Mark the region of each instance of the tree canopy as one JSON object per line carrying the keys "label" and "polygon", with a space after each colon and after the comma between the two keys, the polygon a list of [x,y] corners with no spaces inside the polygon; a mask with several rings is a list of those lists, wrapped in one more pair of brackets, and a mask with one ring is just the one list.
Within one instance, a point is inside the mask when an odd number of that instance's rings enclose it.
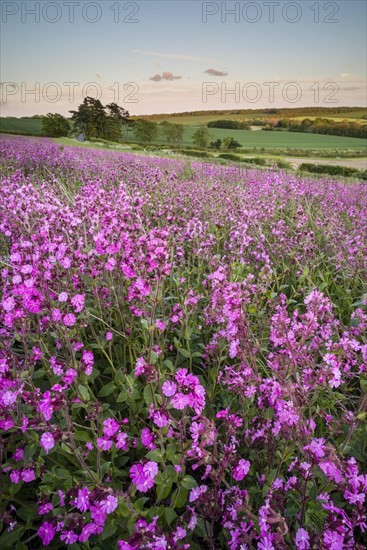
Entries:
{"label": "tree canopy", "polygon": [[42,117],[42,135],[49,137],[64,137],[68,135],[70,131],[70,126],[69,122],[65,117],[60,114],[56,113],[49,113],[44,117]]}
{"label": "tree canopy", "polygon": [[144,143],[148,143],[156,139],[158,135],[158,125],[151,121],[143,119],[139,119],[134,122],[133,128],[135,136],[138,140]]}
{"label": "tree canopy", "polygon": [[204,148],[207,147],[209,142],[210,136],[208,129],[206,127],[202,126],[197,129],[193,135],[193,142],[196,146]]}
{"label": "tree canopy", "polygon": [[129,117],[129,112],[115,103],[111,103],[105,106],[97,99],[88,96],[84,99],[83,103],[79,106],[77,111],[70,111],[75,127],[78,131],[83,132],[86,138],[101,138],[113,141],[118,141],[121,136],[121,132],[122,128],[127,126],[130,122]]}
{"label": "tree canopy", "polygon": [[165,121],[160,124],[160,129],[163,135],[166,139],[167,143],[175,145],[179,145],[182,144],[183,140],[184,126],[180,124],[170,123]]}

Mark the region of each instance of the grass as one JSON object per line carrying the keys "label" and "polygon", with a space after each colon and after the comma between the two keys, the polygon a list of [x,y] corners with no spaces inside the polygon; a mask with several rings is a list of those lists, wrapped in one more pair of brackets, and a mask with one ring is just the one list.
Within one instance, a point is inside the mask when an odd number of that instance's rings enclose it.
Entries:
{"label": "grass", "polygon": [[0,132],[7,133],[35,135],[41,135],[42,121],[41,119],[23,118],[6,118],[0,117]]}
{"label": "grass", "polygon": [[315,120],[317,118],[327,118],[335,122],[341,122],[345,120],[348,122],[355,122],[365,124],[367,123],[367,119],[361,119],[364,114],[363,110],[360,112],[355,114],[351,113],[345,114],[335,114],[331,116],[327,117],[311,116],[302,116],[290,117],[294,120],[303,120],[307,118],[311,120]]}
{"label": "grass", "polygon": [[[243,148],[274,149],[295,149],[316,151],[323,150],[336,150],[349,149],[362,150],[366,145],[365,140],[357,138],[288,132],[272,132],[210,128],[211,139],[222,139],[228,136],[232,136],[240,143]],[[35,135],[41,135],[41,126],[42,122],[40,119],[24,118],[19,119],[13,118],[0,118],[0,132],[9,133]],[[218,115],[189,116],[170,118],[170,122],[185,124],[184,137],[184,146],[193,146],[193,135],[198,127],[212,120],[218,119]],[[253,117],[260,117],[256,115],[225,115],[225,118],[236,120]],[[62,139],[66,140],[64,144],[75,144],[75,140]],[[161,137],[157,141],[160,145],[166,141]],[[362,115],[364,111],[360,111],[354,114]],[[86,145],[92,148],[96,145]],[[136,140],[131,136],[132,142]],[[342,113],[339,118],[344,118]]]}
{"label": "grass", "polygon": [[216,114],[206,115],[186,115],[174,117],[165,117],[163,114],[162,117],[154,121],[159,122],[166,121],[172,123],[187,125],[200,125],[204,124],[205,125],[209,122],[222,119],[225,120],[232,120],[241,121],[253,119],[258,119],[267,118],[273,116],[265,113],[261,114],[232,114],[220,115]]}
{"label": "grass", "polygon": [[[270,132],[264,131],[238,130],[211,128],[209,129],[211,140],[222,139],[226,137],[231,136],[239,142],[243,148],[276,149],[276,148],[283,149],[326,150],[349,149],[362,150],[366,145],[365,139],[324,135],[320,134],[310,134],[282,131],[276,131]],[[201,124],[195,125],[186,125],[184,131],[184,138],[183,145],[189,146],[193,146],[193,135]],[[164,137],[160,137],[156,142],[160,144],[165,143]],[[136,141],[132,136],[132,140]]]}
{"label": "grass", "polygon": [[[325,118],[338,120],[345,119],[352,121],[357,121],[367,114],[365,109],[362,108],[353,112],[345,112],[329,114],[328,113],[311,115],[304,114],[299,116],[294,116],[281,114],[273,114],[265,112],[240,114],[223,114],[219,113],[215,114],[198,114],[198,115],[186,113],[176,117],[172,117],[164,114],[153,117],[154,121],[159,122],[167,121],[173,123],[177,123],[186,125],[199,124],[206,124],[211,121],[220,119],[231,120],[243,120],[258,119],[275,118],[288,116],[295,119],[301,119],[308,118],[312,119],[317,118]],[[148,116],[142,118],[150,118],[149,114]],[[132,117],[136,119],[141,117]]]}
{"label": "grass", "polygon": [[90,149],[115,150],[129,150],[132,148],[128,145],[121,144],[109,145],[107,143],[99,142],[87,142],[82,143],[73,138],[52,138],[53,141],[60,145],[74,146],[77,147]]}

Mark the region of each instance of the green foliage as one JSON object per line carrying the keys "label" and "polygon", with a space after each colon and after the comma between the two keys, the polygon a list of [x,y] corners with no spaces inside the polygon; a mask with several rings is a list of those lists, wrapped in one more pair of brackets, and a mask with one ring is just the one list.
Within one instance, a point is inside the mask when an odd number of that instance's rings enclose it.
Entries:
{"label": "green foliage", "polygon": [[198,128],[193,135],[192,140],[195,145],[199,147],[204,148],[208,146],[210,136],[209,132],[207,128],[203,126],[203,127]]}
{"label": "green foliage", "polygon": [[231,153],[223,153],[219,155],[218,154],[218,158],[229,160],[237,162],[242,162],[248,164],[254,164],[260,166],[264,166],[268,163],[267,162],[265,158],[258,157],[252,158],[246,157],[242,157],[238,155]]}
{"label": "green foliage", "polygon": [[236,140],[232,137],[225,137],[223,141],[223,146],[228,149],[236,149],[241,147],[241,144]]}
{"label": "green foliage", "polygon": [[221,139],[217,139],[217,140],[210,142],[210,147],[212,147],[218,150],[220,149],[222,144],[222,140]]}
{"label": "green foliage", "polygon": [[237,162],[242,162],[243,160],[243,158],[235,154],[231,153],[222,153],[217,157],[219,158],[227,160],[229,160]]}
{"label": "green foliage", "polygon": [[183,149],[178,152],[181,154],[194,157],[203,158],[211,158],[212,156],[211,154],[205,151],[192,150],[188,149]]}
{"label": "green foliage", "polygon": [[265,166],[266,164],[266,159],[260,157],[257,157],[253,158],[244,158],[244,160],[246,163],[253,164],[260,166]]}
{"label": "green foliage", "polygon": [[270,131],[286,129],[291,132],[321,134],[360,138],[366,139],[367,135],[367,125],[354,121],[353,122],[346,120],[340,121],[324,117],[317,117],[313,119],[307,118],[302,120],[298,120],[288,117],[286,118],[272,118],[267,120],[265,125],[262,129],[266,131]]}
{"label": "green foliage", "polygon": [[166,122],[162,122],[160,126],[160,130],[169,145],[179,145],[183,143],[183,138],[184,126],[180,124],[174,124]]}
{"label": "green foliage", "polygon": [[157,124],[148,120],[141,119],[134,121],[133,130],[136,138],[140,141],[144,143],[149,143],[155,140],[158,135],[159,129]]}
{"label": "green foliage", "polygon": [[278,168],[281,169],[293,169],[292,164],[282,159],[277,159],[276,162]]}
{"label": "green foliage", "polygon": [[367,175],[366,171],[362,171],[354,168],[342,166],[335,165],[306,163],[302,163],[299,167],[299,171],[303,171],[320,174],[330,175],[335,176],[354,177],[363,179],[367,181]]}
{"label": "green foliage", "polygon": [[94,138],[101,138],[113,141],[118,141],[120,137],[122,127],[129,124],[129,112],[116,104],[112,103],[104,107],[100,101],[91,97],[86,97],[81,105],[80,104],[77,111],[70,111],[75,128],[80,132],[83,132],[87,139]]}
{"label": "green foliage", "polygon": [[208,128],[224,128],[228,129],[245,130],[249,130],[250,128],[250,123],[248,122],[243,122],[235,120],[214,120],[216,121],[212,121],[207,124]]}
{"label": "green foliage", "polygon": [[70,126],[69,122],[66,118],[59,114],[55,113],[48,113],[42,120],[42,135],[49,137],[64,137],[68,135],[70,131]]}

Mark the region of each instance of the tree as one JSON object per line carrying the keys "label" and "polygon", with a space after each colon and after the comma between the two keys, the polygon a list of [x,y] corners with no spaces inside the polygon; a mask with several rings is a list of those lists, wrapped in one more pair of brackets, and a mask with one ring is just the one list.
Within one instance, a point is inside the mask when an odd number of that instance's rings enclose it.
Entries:
{"label": "tree", "polygon": [[203,127],[198,128],[193,135],[192,139],[194,144],[199,147],[203,148],[207,147],[209,142],[210,136],[208,129],[206,127],[202,126]]}
{"label": "tree", "polygon": [[251,129],[251,126],[249,121],[243,121],[229,120],[223,119],[225,120],[218,120],[210,121],[207,125],[208,128],[212,127],[215,128],[236,129],[239,130],[247,130]]}
{"label": "tree", "polygon": [[89,139],[97,136],[97,129],[95,123],[95,117],[93,105],[94,99],[89,97],[86,97],[81,105],[80,104],[77,111],[70,111],[75,128],[80,132],[83,132],[86,138]]}
{"label": "tree", "polygon": [[210,146],[218,150],[220,149],[222,144],[222,140],[221,139],[217,139],[217,140],[210,142]]}
{"label": "tree", "polygon": [[106,105],[107,115],[107,119],[105,135],[106,139],[109,139],[113,141],[118,141],[121,136],[121,128],[126,136],[129,123],[130,123],[129,116],[129,112],[115,103],[111,103]]}
{"label": "tree", "polygon": [[83,103],[79,106],[77,111],[69,111],[72,115],[72,119],[77,130],[84,133],[87,139],[95,137],[117,141],[120,139],[122,126],[128,124],[129,113],[124,109],[115,103],[112,103],[104,107],[99,100],[88,96],[84,99]]}
{"label": "tree", "polygon": [[226,137],[225,139],[224,137],[223,143],[224,147],[228,149],[233,149],[240,148],[241,146],[241,145],[236,139],[235,141],[233,137]]}
{"label": "tree", "polygon": [[42,135],[50,137],[63,137],[68,135],[70,131],[70,126],[69,122],[65,117],[60,114],[56,113],[49,113],[44,117],[42,119]]}
{"label": "tree", "polygon": [[173,123],[169,123],[165,121],[160,124],[160,128],[163,135],[166,139],[167,143],[172,144],[182,144],[183,140],[184,126],[180,124]]}
{"label": "tree", "polygon": [[134,124],[134,131],[136,138],[140,141],[144,143],[148,143],[152,141],[157,138],[158,132],[158,125],[152,121],[141,119],[137,119]]}

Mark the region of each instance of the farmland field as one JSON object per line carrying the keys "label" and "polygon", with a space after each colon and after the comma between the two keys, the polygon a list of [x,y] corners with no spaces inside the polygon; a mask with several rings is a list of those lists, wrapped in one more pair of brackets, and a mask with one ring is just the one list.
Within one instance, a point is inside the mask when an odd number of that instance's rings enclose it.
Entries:
{"label": "farmland field", "polygon": [[[224,138],[231,135],[240,143],[243,148],[286,149],[331,150],[353,149],[360,150],[367,147],[366,140],[358,138],[323,135],[319,134],[310,134],[282,131],[274,131],[270,132],[264,131],[222,129],[210,128],[210,135],[212,140]],[[19,134],[40,135],[42,123],[41,119],[24,118],[20,119],[10,118],[0,118],[0,132]],[[167,119],[171,122],[184,124],[183,145],[188,146],[193,146],[193,135],[200,126],[212,120],[218,119],[218,116],[204,116],[197,116],[178,117]],[[234,120],[243,119],[245,115],[227,115],[226,119]],[[162,136],[155,141],[160,144],[166,142]],[[128,140],[137,141],[131,133]],[[257,117],[253,114],[252,119]]]}
{"label": "farmland field", "polygon": [[[209,128],[210,140],[222,139],[231,136],[239,142],[243,148],[247,148],[282,149],[327,150],[333,150],[352,149],[359,150],[366,149],[367,144],[366,140],[358,138],[326,135],[296,132],[280,131],[262,131]],[[201,125],[185,125],[183,136],[183,145],[189,146],[193,146],[193,135]],[[165,143],[165,139],[161,135],[156,141],[156,143]],[[138,141],[132,134],[128,141]]]}
{"label": "farmland field", "polygon": [[[305,149],[310,149],[314,150],[321,149],[363,149],[367,145],[366,140],[358,138],[303,133],[283,131],[262,131],[256,132],[249,130],[231,130],[227,129],[209,128],[210,134],[214,140],[219,138],[222,139],[228,136],[232,136],[240,143],[243,148],[251,148],[255,147],[268,149],[280,148]],[[185,129],[184,138],[184,144],[192,144],[192,137],[197,128],[194,126],[189,126]]]}
{"label": "farmland field", "polygon": [[[206,124],[212,121],[221,119],[230,120],[236,120],[241,121],[245,120],[271,118],[276,117],[282,117],[286,116],[282,114],[271,114],[265,111],[263,112],[250,112],[241,114],[233,113],[223,113],[219,111],[217,114],[195,114],[191,113],[175,115],[174,117],[162,114],[163,115],[153,115],[151,118],[157,122],[167,121],[168,122],[187,125]],[[297,116],[286,114],[291,118],[303,120],[301,119],[308,118],[313,119],[318,117],[332,119],[338,121],[343,120],[358,121],[364,116],[366,116],[367,112],[364,108],[353,112],[337,113],[333,113],[331,114],[327,112],[310,115],[308,114],[304,114]]]}
{"label": "farmland field", "polygon": [[42,122],[40,119],[26,118],[7,118],[3,117],[5,118],[0,118],[0,132],[28,135],[41,135]]}
{"label": "farmland field", "polygon": [[61,146],[49,140],[3,137],[1,141],[0,250],[2,294],[0,304],[0,426],[3,457],[0,512],[9,528],[0,535],[0,548],[51,548],[143,550],[216,549],[366,549],[367,435],[366,415],[367,397],[367,187],[361,182],[344,183],[324,178],[317,181],[277,171],[241,171],[235,167]]}

